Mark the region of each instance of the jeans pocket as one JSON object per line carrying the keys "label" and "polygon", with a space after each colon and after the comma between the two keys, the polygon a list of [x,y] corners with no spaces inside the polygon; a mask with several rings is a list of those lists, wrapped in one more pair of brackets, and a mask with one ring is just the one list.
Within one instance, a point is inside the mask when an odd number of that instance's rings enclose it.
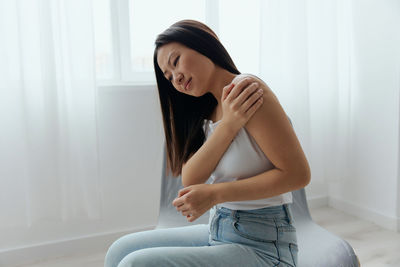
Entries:
{"label": "jeans pocket", "polygon": [[270,220],[256,221],[258,220],[247,220],[237,219],[232,221],[232,227],[237,234],[245,238],[261,242],[275,242],[277,237],[277,229],[274,221]]}
{"label": "jeans pocket", "polygon": [[289,223],[285,220],[276,220],[277,227],[278,233],[278,238],[279,242],[282,242],[287,244],[292,243],[296,245],[297,245],[297,235],[295,226],[291,223]]}
{"label": "jeans pocket", "polygon": [[209,224],[209,234],[213,240],[215,240],[217,239],[218,225],[218,217],[220,217],[220,214],[216,213],[214,213]]}
{"label": "jeans pocket", "polygon": [[297,266],[298,264],[298,245],[293,243],[289,243],[289,247],[291,256],[292,256],[293,266]]}

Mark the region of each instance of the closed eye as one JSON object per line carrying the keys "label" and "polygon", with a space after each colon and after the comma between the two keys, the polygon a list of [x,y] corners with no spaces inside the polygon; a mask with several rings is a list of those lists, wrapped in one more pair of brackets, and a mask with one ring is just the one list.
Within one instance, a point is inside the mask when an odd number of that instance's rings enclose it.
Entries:
{"label": "closed eye", "polygon": [[[173,65],[176,66],[178,61],[180,57],[179,55],[175,60]],[[172,75],[169,79],[168,77],[168,81],[171,82],[172,80]]]}
{"label": "closed eye", "polygon": [[176,66],[179,58],[181,57],[179,55],[175,60],[174,62],[174,66]]}

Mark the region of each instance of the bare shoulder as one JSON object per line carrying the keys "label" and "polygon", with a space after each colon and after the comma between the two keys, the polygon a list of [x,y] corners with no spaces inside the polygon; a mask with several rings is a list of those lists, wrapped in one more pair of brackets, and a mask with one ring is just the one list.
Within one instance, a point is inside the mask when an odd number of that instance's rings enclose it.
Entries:
{"label": "bare shoulder", "polygon": [[[248,74],[245,74],[235,78],[242,79],[249,77],[260,83],[260,87],[264,90],[262,106],[254,113],[245,126],[246,129],[276,168],[288,173],[293,174],[293,177],[308,177],[310,172],[308,163],[303,150],[295,132],[285,112],[278,99],[266,83],[256,76]],[[305,182],[306,178],[298,178]],[[298,183],[304,183],[300,181]]]}
{"label": "bare shoulder", "polygon": [[252,81],[260,83],[259,84],[261,89],[263,89],[264,93],[264,96],[269,95],[267,96],[272,97],[276,99],[277,100],[275,95],[267,84],[260,78],[255,75],[246,73],[244,73],[236,76],[231,82],[236,84],[240,81],[246,78],[250,78]]}

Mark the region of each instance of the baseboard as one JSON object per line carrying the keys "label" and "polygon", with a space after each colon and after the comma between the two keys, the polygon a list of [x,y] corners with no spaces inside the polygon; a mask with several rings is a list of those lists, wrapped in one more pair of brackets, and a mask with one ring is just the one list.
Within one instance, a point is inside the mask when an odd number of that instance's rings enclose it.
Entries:
{"label": "baseboard", "polygon": [[[10,249],[0,251],[0,266],[6,266],[10,267],[25,264],[32,264],[39,261],[53,259],[73,255],[77,255],[83,251],[86,253],[93,253],[102,251],[106,252],[110,244],[121,236],[129,233],[154,229],[155,226],[129,229],[84,236],[77,238],[44,243],[29,246]],[[333,197],[323,196],[307,198],[309,208],[316,208],[326,206],[330,206],[334,208],[369,221],[390,230],[399,232],[400,226],[400,218],[393,218],[342,200]]]}
{"label": "baseboard", "polygon": [[317,197],[313,197],[307,198],[307,203],[309,208],[317,208],[327,206],[329,205],[329,197],[327,196],[315,196]]}
{"label": "baseboard", "polygon": [[25,264],[33,264],[43,260],[47,260],[52,259],[74,255],[79,255],[83,251],[86,253],[94,253],[104,251],[104,254],[112,243],[112,242],[123,235],[134,232],[149,230],[154,229],[155,225],[154,226],[122,230],[111,232],[107,232],[93,235],[83,236],[76,238],[56,241],[15,248],[0,251],[0,266],[5,266],[10,267]]}
{"label": "baseboard", "polygon": [[400,232],[400,218],[390,217],[386,215],[377,212],[373,210],[367,209],[351,203],[342,200],[337,198],[325,196],[319,196],[307,198],[307,202],[310,209],[322,207],[329,206],[346,213],[374,223],[386,229],[398,232]]}
{"label": "baseboard", "polygon": [[393,217],[388,216],[375,211],[370,209],[365,208],[343,200],[333,197],[329,197],[329,206],[342,211],[351,215],[353,215],[365,220],[372,222],[382,227],[392,231],[399,231],[398,227],[399,223],[399,218]]}

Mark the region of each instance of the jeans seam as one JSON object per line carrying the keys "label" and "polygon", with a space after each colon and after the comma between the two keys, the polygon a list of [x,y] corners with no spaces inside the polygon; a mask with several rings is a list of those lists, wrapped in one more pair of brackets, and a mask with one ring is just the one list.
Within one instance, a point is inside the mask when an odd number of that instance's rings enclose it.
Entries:
{"label": "jeans seam", "polygon": [[285,204],[283,205],[288,219],[288,223],[291,224],[293,223],[293,219],[291,214],[289,208],[288,204]]}
{"label": "jeans seam", "polygon": [[274,241],[274,244],[277,251],[278,260],[278,264],[274,266],[279,266],[281,261],[280,256],[279,248],[277,244],[279,241],[279,230],[275,219],[274,217],[274,222],[276,229],[277,236],[276,237],[276,241]]}
{"label": "jeans seam", "polygon": [[296,263],[294,258],[292,248],[293,244],[291,242],[289,245],[290,253],[292,258],[293,264],[294,267],[296,267]]}
{"label": "jeans seam", "polygon": [[216,224],[217,216],[218,218],[219,214],[217,214],[217,210],[214,214],[212,220],[211,218],[210,227],[210,233],[211,237],[215,236],[215,239],[218,239],[218,228]]}

